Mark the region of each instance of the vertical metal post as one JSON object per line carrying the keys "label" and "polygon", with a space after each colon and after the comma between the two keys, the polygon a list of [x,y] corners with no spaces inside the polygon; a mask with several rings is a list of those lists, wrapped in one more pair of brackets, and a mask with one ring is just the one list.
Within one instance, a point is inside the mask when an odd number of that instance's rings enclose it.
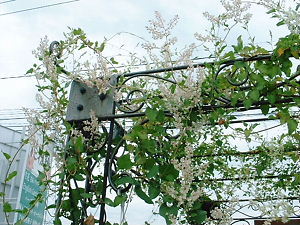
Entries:
{"label": "vertical metal post", "polygon": [[[102,196],[102,200],[100,208],[100,214],[99,223],[100,225],[104,225],[105,221],[104,222],[105,209],[105,205],[106,193],[109,167],[109,161],[111,157],[112,151],[113,132],[114,128],[114,120],[113,118],[110,122],[109,136],[108,139],[107,145],[107,150],[104,167],[103,185]],[[115,111],[114,109],[113,111]]]}
{"label": "vertical metal post", "polygon": [[[111,119],[110,122],[109,134],[107,142],[107,150],[104,167],[103,184],[102,197],[101,201],[100,210],[99,225],[104,225],[105,223],[104,216],[106,215],[105,210],[106,188],[107,190],[108,177],[110,160],[112,155],[113,149],[112,145],[113,143],[114,128],[115,124],[115,119]],[[111,114],[114,115],[115,115],[116,109],[116,103],[112,97],[112,105]],[[118,82],[118,76],[111,78],[111,82],[113,85],[114,87]]]}

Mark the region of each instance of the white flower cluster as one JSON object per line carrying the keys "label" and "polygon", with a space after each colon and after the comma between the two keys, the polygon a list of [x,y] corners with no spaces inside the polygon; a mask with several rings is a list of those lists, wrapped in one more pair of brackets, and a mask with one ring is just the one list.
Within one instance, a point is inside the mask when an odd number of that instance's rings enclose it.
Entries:
{"label": "white flower cluster", "polygon": [[173,198],[178,202],[178,206],[182,207],[186,209],[190,209],[196,200],[198,200],[204,193],[202,188],[198,187],[196,190],[192,188],[192,186],[194,179],[200,177],[206,170],[209,164],[204,164],[200,166],[195,164],[193,161],[193,155],[194,149],[192,145],[188,144],[185,149],[186,155],[179,160],[178,159],[174,159],[171,161],[175,168],[180,172],[180,177],[181,183],[179,189],[175,189],[173,184],[165,184],[165,191]]}
{"label": "white flower cluster", "polygon": [[218,219],[218,220],[223,218],[224,214],[222,210],[219,208],[217,207],[212,210],[211,211],[211,215],[213,219]]}
{"label": "white flower cluster", "polygon": [[232,220],[232,215],[236,212],[237,206],[238,208],[239,203],[238,199],[236,197],[232,197],[232,199],[222,206],[213,208],[210,212],[212,217],[208,218],[206,225],[228,225],[232,223],[233,219]]}
{"label": "white flower cluster", "polygon": [[98,89],[100,95],[102,93],[107,93],[107,91],[111,88],[110,79],[112,75],[112,71],[109,68],[108,64],[105,59],[101,54],[97,54],[95,63],[91,61],[93,60],[87,60],[83,63],[82,64],[78,62],[79,65],[77,70],[69,74],[70,79],[74,80],[78,80],[90,87],[94,88],[94,87]]}
{"label": "white flower cluster", "polygon": [[217,36],[209,34],[204,35],[197,32],[194,35],[197,40],[201,42],[210,42],[214,43],[218,41],[221,41],[221,38]]}
{"label": "white flower cluster", "polygon": [[[253,208],[254,207],[260,211],[262,216],[265,216],[273,218],[272,220],[280,220],[284,223],[286,223],[287,222],[289,217],[293,215],[295,215],[295,211],[291,203],[288,201],[284,199],[279,199],[277,200],[272,200],[263,202],[251,201],[250,204]],[[279,196],[282,197],[284,196]]]}
{"label": "white flower cluster", "polygon": [[[57,149],[63,146],[65,141],[65,136],[60,134],[64,133],[63,132],[63,127],[61,123],[62,117],[58,115],[60,110],[56,108],[57,104],[55,103],[55,99],[49,97],[49,102],[44,100],[41,95],[37,94],[36,99],[39,104],[43,109],[42,113],[41,110],[29,109],[24,108],[25,115],[27,120],[29,124],[27,127],[27,136],[29,140],[30,145],[36,152],[43,151],[48,148],[52,148],[53,143],[55,143],[55,148]],[[54,161],[61,164],[61,159],[59,155],[55,152],[53,152],[53,156],[56,160]],[[52,116],[56,114],[58,116]]]}
{"label": "white flower cluster", "polygon": [[273,11],[272,15],[278,18],[286,24],[291,33],[299,33],[300,31],[300,25],[299,27],[300,21],[300,13],[289,6],[290,7],[285,7],[286,1],[284,0],[260,0],[258,4],[263,6],[267,8],[268,10]]}
{"label": "white flower cluster", "polygon": [[213,24],[218,26],[222,25],[226,23],[230,20],[232,20],[236,23],[238,23],[247,24],[250,20],[252,16],[253,15],[248,12],[249,11],[251,4],[247,2],[240,0],[221,0],[221,3],[225,10],[225,12],[217,16],[215,16],[207,12],[204,12],[203,15],[205,18]]}
{"label": "white flower cluster", "polygon": [[83,126],[82,130],[76,129],[72,129],[71,134],[72,137],[76,138],[80,137],[84,141],[85,145],[89,150],[93,150],[100,149],[105,141],[106,140],[100,140],[101,132],[100,130],[103,126],[99,120],[98,119],[95,112],[91,110],[90,115],[90,120],[87,120],[83,121]]}
{"label": "white flower cluster", "polygon": [[170,215],[169,217],[169,221],[170,220],[172,225],[186,225],[186,224],[185,220],[182,221],[175,216],[174,215]]}
{"label": "white flower cluster", "polygon": [[100,125],[97,117],[95,112],[91,110],[90,115],[91,120],[84,121],[84,125],[83,130],[89,132],[93,135],[98,135],[99,131],[99,127]]}
{"label": "white flower cluster", "polygon": [[271,220],[267,220],[262,224],[265,225],[271,225],[272,220],[271,222]]}
{"label": "white flower cluster", "polygon": [[248,11],[250,8],[251,4],[248,2],[247,2],[240,0],[221,0],[221,4],[222,4],[226,11],[221,17],[221,18],[226,19],[233,19],[235,22],[240,23],[248,23],[253,15],[248,12]]}
{"label": "white flower cluster", "polygon": [[221,209],[217,207],[211,211],[211,215],[213,219],[209,218],[206,224],[209,225],[227,225],[231,224],[233,220],[231,216],[232,214],[232,210],[228,210],[231,208],[225,209]]}
{"label": "white flower cluster", "polygon": [[238,23],[243,24],[247,24],[250,20],[252,16],[248,11],[249,11],[251,4],[247,2],[240,0],[221,0],[221,3],[225,10],[225,12],[217,16],[213,15],[208,12],[204,12],[203,15],[211,24],[211,28],[206,34],[198,33],[198,32],[194,34],[195,38],[200,41],[206,43],[219,43],[224,41],[224,36],[223,38],[220,31],[223,30],[225,34],[229,32],[230,29]]}
{"label": "white flower cluster", "polygon": [[[177,78],[176,76],[177,83],[185,82],[184,85],[177,85],[175,91],[173,92],[170,87],[170,84],[162,83],[164,82],[159,83],[159,89],[161,92],[162,96],[166,99],[165,103],[168,110],[172,113],[174,118],[176,122],[176,127],[181,130],[185,129],[184,128],[184,124],[182,122],[182,113],[186,113],[191,109],[200,105],[202,100],[201,95],[201,89],[202,83],[206,76],[206,71],[201,67],[197,68],[189,68],[184,75],[185,77],[181,76],[179,73]],[[188,128],[193,128],[199,127],[199,124],[194,124],[196,125]],[[189,102],[188,106],[184,103]]]}
{"label": "white flower cluster", "polygon": [[177,64],[181,63],[185,65],[189,65],[191,68],[193,63],[192,59],[194,52],[197,47],[195,43],[193,43],[191,44],[185,48],[182,52],[179,52],[179,58],[177,59],[178,63]]}
{"label": "white flower cluster", "polygon": [[[37,49],[32,52],[34,56],[38,59],[42,61],[43,65],[46,69],[46,71],[47,75],[51,77],[53,79],[57,79],[57,76],[54,55],[50,55],[49,52],[49,41],[47,36],[46,36],[42,39],[41,39],[40,43]],[[42,75],[40,73],[36,72],[35,75],[38,80],[41,79],[43,79]]]}
{"label": "white flower cluster", "polygon": [[[159,12],[155,12],[155,18],[149,21],[149,25],[146,28],[153,38],[153,42],[147,42],[142,44],[142,47],[146,50],[147,54],[147,58],[144,59],[149,62],[150,64],[159,67],[170,67],[175,65],[178,63],[182,63],[182,60],[176,59],[177,55],[177,51],[173,51],[174,46],[177,42],[177,38],[170,35],[177,23],[179,18],[178,15],[174,16],[171,20],[167,21],[163,18]],[[151,68],[146,68],[149,69]]]}
{"label": "white flower cluster", "polygon": [[172,28],[173,29],[176,25],[177,23],[179,18],[177,14],[173,19],[171,19],[168,23],[157,10],[156,12],[155,10],[155,19],[153,20],[149,20],[149,26],[146,26],[146,29],[151,33],[154,40],[161,39],[162,39],[171,35]]}
{"label": "white flower cluster", "polygon": [[39,132],[39,127],[36,126],[36,125],[38,121],[39,113],[37,110],[31,109],[23,109],[26,117],[29,124],[27,130],[27,135],[29,140],[30,146],[31,144],[32,149],[37,150],[40,148],[41,144],[37,134],[38,130]]}

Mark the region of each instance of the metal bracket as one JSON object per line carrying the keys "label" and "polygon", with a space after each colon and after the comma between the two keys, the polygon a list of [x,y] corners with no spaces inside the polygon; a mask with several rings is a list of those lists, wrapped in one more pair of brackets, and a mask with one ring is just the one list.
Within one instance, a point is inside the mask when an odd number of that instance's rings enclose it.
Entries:
{"label": "metal bracket", "polygon": [[92,110],[98,117],[106,116],[114,114],[113,113],[114,97],[114,88],[117,82],[117,77],[112,75],[110,82],[111,88],[106,92],[108,93],[103,93],[99,94],[99,90],[95,87],[91,87],[81,82],[75,80],[72,82],[69,99],[69,104],[67,108],[67,112],[66,119],[68,121],[77,121],[86,120],[91,118],[90,114]]}

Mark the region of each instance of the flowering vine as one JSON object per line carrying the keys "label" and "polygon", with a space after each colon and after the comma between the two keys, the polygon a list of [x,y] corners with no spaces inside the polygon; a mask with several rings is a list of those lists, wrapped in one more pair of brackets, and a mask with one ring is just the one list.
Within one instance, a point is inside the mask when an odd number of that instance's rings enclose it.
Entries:
{"label": "flowering vine", "polygon": [[[291,206],[300,189],[299,162],[299,74],[299,70],[294,68],[292,58],[299,59],[300,41],[297,24],[298,4],[295,10],[286,9],[275,1],[260,1],[256,3],[267,8],[271,14],[281,20],[278,25],[287,24],[292,33],[279,39],[272,53],[252,42],[245,42],[242,36],[238,36],[236,43],[230,47],[225,41],[235,26],[241,26],[246,30],[251,16],[249,9],[252,4],[239,0],[229,1],[221,0],[225,12],[217,16],[204,12],[204,16],[211,22],[211,29],[205,34],[196,33],[195,38],[215,60],[207,63],[196,63],[194,59],[199,45],[192,43],[179,52],[176,48],[177,38],[172,36],[172,30],[176,27],[178,15],[168,22],[157,12],[146,28],[154,39],[141,44],[147,54],[139,61],[146,62],[147,72],[128,72],[131,68],[122,67],[117,57],[106,56],[107,39],[100,43],[89,40],[81,29],[71,29],[62,41],[50,44],[46,38],[42,39],[40,47],[34,52],[41,64],[35,65],[26,73],[35,75],[39,83],[38,88],[41,93],[37,98],[43,111],[27,111],[30,122],[28,142],[38,149],[39,154],[50,154],[45,150],[45,145],[55,145],[54,151],[55,165],[49,180],[45,175],[40,181],[58,196],[55,204],[49,205],[48,209],[54,208],[53,224],[62,224],[62,218],[68,219],[74,224],[92,224],[104,222],[94,213],[101,204],[102,213],[105,205],[123,207],[131,201],[132,192],[149,204],[157,203],[159,207],[158,214],[165,218],[167,224],[229,224],[234,221],[238,210],[246,207],[259,210],[260,215],[284,222],[296,212]],[[98,102],[80,119],[69,119],[71,101],[68,97],[74,83],[80,86],[80,94],[92,93],[88,101],[96,96]],[[288,127],[277,137],[272,139],[263,137],[263,132],[284,125]],[[260,130],[258,122],[262,120],[280,121],[273,127]],[[255,113],[263,117],[258,119],[238,114],[246,111]],[[98,107],[98,103],[111,110],[109,114],[103,113]],[[106,188],[112,188],[116,193],[112,196],[106,196]],[[38,131],[43,134],[42,144],[34,134]],[[86,105],[78,105],[75,111],[84,112]],[[44,174],[49,173],[49,165],[44,164]],[[126,224],[124,214],[120,224]],[[108,217],[105,224],[112,224]],[[6,213],[14,210],[6,208]],[[136,57],[128,57],[136,61]],[[92,172],[97,168],[97,173]]]}

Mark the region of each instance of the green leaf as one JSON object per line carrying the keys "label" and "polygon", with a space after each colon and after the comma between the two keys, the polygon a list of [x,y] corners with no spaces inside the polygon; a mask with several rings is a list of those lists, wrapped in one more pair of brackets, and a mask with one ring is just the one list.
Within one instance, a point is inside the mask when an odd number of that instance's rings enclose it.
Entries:
{"label": "green leaf", "polygon": [[281,20],[283,21],[281,21],[276,24],[277,26],[281,26],[285,24],[285,21]]}
{"label": "green leaf", "polygon": [[265,166],[261,164],[258,164],[256,167],[256,171],[258,176],[260,176],[265,168]]}
{"label": "green leaf", "polygon": [[252,90],[249,94],[249,96],[252,100],[257,101],[259,100],[260,94],[258,90],[256,89]]}
{"label": "green leaf", "polygon": [[83,30],[79,28],[78,29],[74,29],[73,32],[74,35],[80,35],[84,34]]}
{"label": "green leaf", "polygon": [[193,213],[191,217],[190,217],[193,222],[197,224],[202,224],[207,218],[207,212],[204,210],[198,210],[194,213]]}
{"label": "green leaf", "polygon": [[244,100],[243,104],[244,102],[244,106],[247,110],[248,109],[250,108],[252,104],[252,100],[249,98],[245,100]]}
{"label": "green leaf", "polygon": [[125,170],[131,169],[134,164],[131,161],[129,154],[127,154],[122,156],[117,160],[117,164],[119,168],[120,169],[127,169]]}
{"label": "green leaf", "polygon": [[159,167],[156,165],[154,165],[149,171],[147,175],[147,178],[151,178],[155,177],[158,173],[159,171]]}
{"label": "green leaf", "polygon": [[250,129],[245,129],[244,132],[245,137],[248,138],[250,137],[252,130]]}
{"label": "green leaf", "polygon": [[75,146],[76,150],[75,149],[76,153],[81,152],[85,151],[84,150],[84,141],[82,136],[80,136],[76,138]]}
{"label": "green leaf", "polygon": [[176,170],[172,164],[167,164],[159,166],[159,173],[162,179],[169,181],[173,181],[177,178],[179,174],[178,170]]}
{"label": "green leaf", "polygon": [[83,44],[77,49],[80,50],[87,47],[87,46]]}
{"label": "green leaf", "polygon": [[147,158],[143,166],[146,170],[151,170],[151,169],[155,164],[155,160],[152,158]]}
{"label": "green leaf", "polygon": [[3,211],[6,212],[13,212],[13,209],[10,203],[9,202],[5,202],[3,207]]}
{"label": "green leaf", "polygon": [[243,41],[241,35],[237,38],[237,42],[238,42],[236,46],[233,45],[232,47],[234,48],[235,52],[239,53],[243,48]]}
{"label": "green leaf", "polygon": [[50,204],[52,205],[48,205],[45,209],[45,210],[52,209],[57,207],[56,204]]}
{"label": "green leaf", "polygon": [[111,57],[110,60],[112,63],[113,64],[118,64],[118,62],[113,58],[115,57]]}
{"label": "green leaf", "polygon": [[74,176],[75,180],[80,181],[84,181],[85,179],[81,174],[77,174]]}
{"label": "green leaf", "polygon": [[147,203],[149,204],[153,204],[153,203],[150,197],[146,195],[146,194],[142,189],[140,186],[136,186],[135,188],[135,192],[138,196],[139,197]]}
{"label": "green leaf", "polygon": [[[238,102],[240,99],[244,99],[245,97],[243,92],[236,92],[238,93],[234,93],[232,96],[231,101],[232,106],[235,106]],[[218,116],[217,117],[218,119]]]}
{"label": "green leaf", "polygon": [[2,152],[6,159],[9,160],[11,157],[8,153]]}
{"label": "green leaf", "polygon": [[69,157],[68,159],[67,157],[67,169],[71,171],[75,170],[78,164],[77,163],[77,159],[73,157]]}
{"label": "green leaf", "polygon": [[28,74],[33,73],[34,69],[32,68],[31,68],[25,73]]}
{"label": "green leaf", "polygon": [[115,207],[115,205],[113,201],[111,199],[107,198],[105,200],[105,204],[109,205],[107,206]]}
{"label": "green leaf", "polygon": [[158,116],[158,111],[154,109],[150,108],[147,108],[145,112],[147,117],[148,117],[151,122],[155,122],[156,120],[157,114]]}
{"label": "green leaf", "polygon": [[156,119],[158,122],[164,122],[165,120],[165,113],[164,112],[160,110],[161,111],[158,111]]}
{"label": "green leaf", "polygon": [[58,218],[54,221],[54,225],[62,225],[62,223],[60,219]]}
{"label": "green leaf", "polygon": [[99,48],[97,49],[101,52],[103,52],[103,51],[105,47],[105,42],[102,42]]}
{"label": "green leaf", "polygon": [[67,165],[70,165],[77,164],[77,159],[73,157],[69,157],[68,159],[67,157]]}
{"label": "green leaf", "polygon": [[25,145],[28,144],[30,140],[28,138],[23,140],[22,139],[22,143]]}
{"label": "green leaf", "polygon": [[272,9],[268,11],[265,13],[270,14],[276,12],[276,10],[274,9]]}
{"label": "green leaf", "polygon": [[6,194],[4,192],[0,192],[0,197],[2,197]]}
{"label": "green leaf", "polygon": [[276,95],[274,94],[271,94],[267,95],[267,98],[270,103],[273,104],[276,102]]}
{"label": "green leaf", "polygon": [[159,210],[159,214],[165,218],[167,218],[169,214],[170,215],[177,215],[178,209],[179,208],[173,205],[169,207],[168,207],[166,203],[164,203],[160,206]]}
{"label": "green leaf", "polygon": [[42,182],[46,179],[46,174],[42,172],[38,171],[39,174],[37,178],[37,181]]}
{"label": "green leaf", "polygon": [[91,193],[81,193],[80,195],[84,198],[89,198],[93,197],[93,194]]}
{"label": "green leaf", "polygon": [[148,190],[148,194],[151,199],[153,199],[157,197],[160,193],[160,189],[154,185],[152,184],[153,185],[149,185]]}
{"label": "green leaf", "polygon": [[13,171],[13,172],[9,174],[5,180],[7,182],[12,179],[17,175],[17,171]]}
{"label": "green leaf", "polygon": [[266,115],[268,114],[270,106],[269,108],[269,105],[262,105],[260,108],[263,114]]}
{"label": "green leaf", "polygon": [[69,199],[65,200],[63,200],[61,206],[61,208],[67,211],[69,211],[71,209],[72,205],[71,204],[71,200]]}
{"label": "green leaf", "polygon": [[72,199],[73,197],[72,201],[74,202],[78,202],[82,197],[81,198],[81,193],[83,193],[86,191],[82,188],[77,188],[75,189],[71,189]]}
{"label": "green leaf", "polygon": [[114,205],[117,206],[125,202],[127,198],[125,195],[117,195],[114,200]]}
{"label": "green leaf", "polygon": [[296,173],[294,176],[294,182],[297,186],[298,185],[300,184],[300,173]]}
{"label": "green leaf", "polygon": [[288,119],[287,121],[288,129],[288,133],[291,134],[295,131],[296,131],[298,124],[298,122],[294,119]]}
{"label": "green leaf", "polygon": [[119,185],[128,184],[137,184],[137,181],[131,177],[129,176],[126,176],[122,177],[116,180],[115,183],[115,184],[119,186]]}
{"label": "green leaf", "polygon": [[295,97],[294,99],[293,97],[294,102],[299,106],[300,106],[300,98],[299,97]]}

